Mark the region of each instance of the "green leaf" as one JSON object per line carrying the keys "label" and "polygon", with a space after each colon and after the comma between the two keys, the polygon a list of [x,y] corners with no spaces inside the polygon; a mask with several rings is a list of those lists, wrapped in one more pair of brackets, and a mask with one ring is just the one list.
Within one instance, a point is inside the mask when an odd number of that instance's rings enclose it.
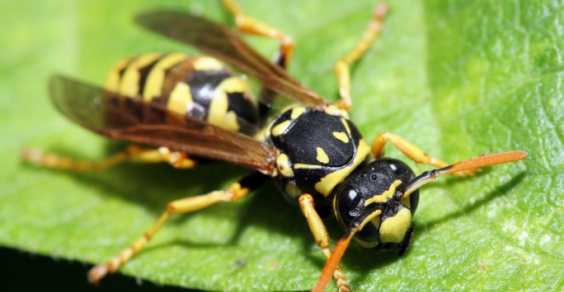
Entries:
{"label": "green leaf", "polygon": [[[347,254],[343,264],[354,288],[365,291],[382,290],[559,290],[563,287],[564,247],[561,237],[563,226],[564,152],[563,142],[564,122],[563,59],[564,47],[563,4],[560,0],[398,1],[391,1],[392,12],[387,20],[382,37],[355,68],[352,82],[354,106],[352,117],[368,140],[384,130],[399,134],[436,156],[452,162],[485,153],[516,149],[527,150],[530,155],[526,162],[496,167],[470,179],[451,178],[424,189],[416,219],[416,234],[409,252],[402,257],[354,247]],[[212,163],[193,170],[175,170],[166,166],[124,165],[103,173],[74,174],[40,169],[21,164],[18,155],[21,146],[35,146],[80,158],[100,158],[116,150],[104,140],[66,121],[49,104],[45,87],[48,76],[59,71],[101,84],[109,67],[122,57],[152,51],[186,51],[185,47],[150,34],[135,26],[131,19],[139,12],[159,5],[197,12],[224,23],[232,23],[217,1],[69,1],[15,1],[3,4],[2,20],[11,25],[3,30],[0,76],[0,127],[2,131],[0,182],[0,244],[45,255],[94,263],[110,258],[147,230],[169,200],[220,188],[245,172],[233,166]],[[127,274],[157,282],[195,288],[227,290],[285,290],[308,289],[314,285],[325,259],[315,246],[298,209],[286,203],[270,184],[243,202],[217,206],[190,216],[179,217],[166,226],[146,249],[121,271]],[[374,0],[329,3],[325,1],[240,1],[247,13],[268,22],[293,36],[298,46],[290,70],[293,75],[328,98],[335,99],[337,89],[332,67],[335,61],[355,45],[370,18]],[[275,52],[276,43],[254,38],[250,42],[270,57]],[[333,221],[328,222],[334,238],[340,234]],[[427,168],[410,163],[418,173]],[[390,148],[388,155],[405,158]]]}

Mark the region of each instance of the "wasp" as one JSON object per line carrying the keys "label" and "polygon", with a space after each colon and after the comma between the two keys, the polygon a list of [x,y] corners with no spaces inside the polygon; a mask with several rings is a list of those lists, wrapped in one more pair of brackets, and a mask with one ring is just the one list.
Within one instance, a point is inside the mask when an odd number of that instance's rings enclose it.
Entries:
{"label": "wasp", "polygon": [[[385,132],[377,136],[370,146],[347,115],[352,109],[350,82],[350,67],[361,58],[380,33],[388,7],[384,4],[377,5],[367,30],[355,48],[337,62],[335,67],[340,99],[335,103],[331,103],[290,76],[285,70],[295,48],[292,39],[278,30],[245,14],[234,0],[224,0],[224,6],[235,18],[236,30],[189,13],[167,10],[151,11],[137,16],[138,23],[149,30],[200,49],[206,56],[189,56],[183,53],[149,54],[123,60],[110,72],[105,88],[60,75],[52,77],[49,83],[50,97],[54,105],[63,115],[87,129],[106,137],[132,143],[126,150],[101,161],[79,161],[29,148],[23,151],[24,160],[45,167],[78,171],[101,170],[125,161],[166,162],[177,168],[192,168],[200,158],[234,163],[252,171],[225,189],[172,201],[153,225],[137,240],[113,258],[92,268],[88,274],[90,282],[98,282],[108,274],[116,271],[142,250],[173,215],[191,213],[219,203],[238,201],[269,180],[273,180],[285,197],[299,206],[317,245],[326,257],[326,263],[313,291],[322,291],[333,277],[339,291],[350,291],[350,286],[339,262],[353,239],[363,247],[392,249],[402,252],[408,248],[413,230],[412,222],[419,200],[419,188],[445,175],[470,175],[484,167],[521,160],[527,157],[526,151],[512,151],[486,155],[451,164],[425,154],[421,149],[397,135]],[[275,39],[281,45],[275,62],[269,61],[241,40],[241,32]],[[434,166],[432,170],[416,175],[407,164],[397,159],[384,157],[384,146],[390,143],[413,161]],[[320,213],[323,209],[332,213],[342,228],[343,234],[332,248],[330,237]],[[267,122],[271,102],[279,96],[285,96],[297,102]],[[247,79],[229,69],[228,64],[259,80],[263,88],[258,100],[252,95]]]}

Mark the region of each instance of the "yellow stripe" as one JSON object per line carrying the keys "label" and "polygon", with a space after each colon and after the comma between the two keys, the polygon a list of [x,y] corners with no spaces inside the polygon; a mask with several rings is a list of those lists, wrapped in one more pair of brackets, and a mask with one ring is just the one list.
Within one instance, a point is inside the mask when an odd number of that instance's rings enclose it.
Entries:
{"label": "yellow stripe", "polygon": [[120,71],[123,70],[130,61],[130,60],[131,59],[127,58],[119,61],[112,69],[108,75],[105,86],[106,89],[110,91],[117,92],[119,91],[120,77]]}
{"label": "yellow stripe", "polygon": [[377,195],[373,195],[372,197],[365,201],[364,205],[365,207],[373,203],[382,203],[386,202],[393,197],[395,193],[397,188],[402,182],[399,180],[394,180],[392,184],[389,186],[388,190],[385,191],[381,194]]}
{"label": "yellow stripe", "polygon": [[224,67],[222,63],[216,59],[211,57],[200,57],[195,60],[194,64],[194,68],[197,70],[202,71],[214,71],[223,69]]}
{"label": "yellow stripe", "polygon": [[248,83],[244,80],[238,77],[234,76],[233,76],[223,80],[218,87],[218,89],[221,89],[228,93],[239,92],[248,92],[250,89]]}
{"label": "yellow stripe", "polygon": [[234,76],[227,78],[221,82],[221,83],[218,87],[219,90],[223,90],[227,93],[233,93],[238,92],[243,93],[243,97],[247,100],[254,104],[257,103],[253,95],[249,94],[251,90],[249,84],[246,79],[242,78],[238,76]]}
{"label": "yellow stripe", "polygon": [[337,107],[333,105],[329,105],[324,108],[324,111],[328,114],[336,116],[348,118],[348,112]]}
{"label": "yellow stripe", "polygon": [[175,65],[187,59],[186,55],[182,53],[174,53],[169,55],[158,61],[155,65],[151,70],[147,78],[143,92],[143,100],[147,102],[151,101],[153,98],[158,97],[162,95],[162,90],[166,75],[166,71]]}
{"label": "yellow stripe", "polygon": [[294,169],[319,169],[323,167],[321,165],[309,164],[301,163],[297,163],[295,164],[294,165]]}
{"label": "yellow stripe", "polygon": [[[244,80],[238,77],[230,77],[223,80],[215,90],[215,93],[210,105],[208,116],[208,121],[212,124],[231,131],[238,131],[240,127],[238,122],[238,118],[236,113],[232,111],[228,111],[229,102],[228,97],[228,93],[236,92],[240,92],[244,93],[250,90],[248,83]],[[195,67],[199,70],[209,70],[216,69],[216,64],[213,62],[220,62],[212,58],[206,57],[201,57],[195,63]],[[254,99],[250,101],[254,103]]]}
{"label": "yellow stripe", "polygon": [[132,97],[138,96],[140,94],[139,90],[139,86],[140,74],[139,70],[153,62],[159,58],[162,55],[158,53],[152,53],[150,54],[142,55],[131,62],[131,64],[127,66],[126,70],[120,83],[119,90],[120,94]]}
{"label": "yellow stripe", "polygon": [[347,122],[346,119],[342,118],[341,117],[341,121],[345,128],[347,133],[348,133],[348,136],[352,136],[351,133],[351,131]]}
{"label": "yellow stripe", "polygon": [[180,81],[174,88],[171,94],[167,103],[167,107],[169,110],[177,113],[183,115],[187,112],[189,105],[193,102],[189,85]]}
{"label": "yellow stripe", "polygon": [[277,156],[277,160],[276,161],[277,167],[281,174],[286,177],[293,177],[294,175],[293,171],[290,164],[288,156],[282,153]]}
{"label": "yellow stripe", "polygon": [[272,128],[271,132],[273,136],[279,136],[283,134],[289,126],[290,126],[291,122],[290,120],[286,120],[276,125]]}
{"label": "yellow stripe", "polygon": [[[369,147],[364,140],[360,140],[358,147],[357,152],[352,163],[349,165],[331,173],[322,178],[320,181],[315,184],[315,189],[324,196],[328,196],[336,185],[343,181],[357,166],[365,160],[369,153]],[[297,164],[294,166],[297,167]]]}
{"label": "yellow stripe", "polygon": [[226,92],[222,90],[216,89],[215,94],[211,101],[209,110],[208,115],[208,122],[219,127],[235,132],[239,130],[239,125],[237,119],[237,115],[233,112],[228,112],[228,100]]}
{"label": "yellow stripe", "polygon": [[294,120],[296,119],[306,111],[306,108],[304,107],[294,107],[291,112],[291,119]]}

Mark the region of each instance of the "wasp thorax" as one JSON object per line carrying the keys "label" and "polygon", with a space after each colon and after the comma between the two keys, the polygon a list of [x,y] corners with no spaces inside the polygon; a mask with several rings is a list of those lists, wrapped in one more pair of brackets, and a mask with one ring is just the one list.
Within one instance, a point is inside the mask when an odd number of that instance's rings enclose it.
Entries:
{"label": "wasp thorax", "polygon": [[[334,188],[344,180],[351,172],[365,161],[369,152],[369,148],[352,122],[338,112],[325,109],[302,107],[298,106],[289,109],[282,113],[271,125],[269,140],[280,152],[276,160],[279,181],[284,185],[282,189],[286,191],[288,183],[293,183],[292,188],[302,193],[321,196],[326,198],[330,196]],[[295,197],[295,193],[290,197]]]}
{"label": "wasp thorax", "polygon": [[418,192],[413,193],[407,198],[402,198],[402,190],[415,176],[409,167],[401,161],[393,159],[379,159],[360,167],[354,172],[334,191],[333,204],[334,213],[341,225],[348,230],[362,226],[361,230],[356,233],[355,239],[362,245],[368,247],[375,247],[379,246],[405,248],[408,243],[411,228],[412,214],[416,209],[418,201]]}

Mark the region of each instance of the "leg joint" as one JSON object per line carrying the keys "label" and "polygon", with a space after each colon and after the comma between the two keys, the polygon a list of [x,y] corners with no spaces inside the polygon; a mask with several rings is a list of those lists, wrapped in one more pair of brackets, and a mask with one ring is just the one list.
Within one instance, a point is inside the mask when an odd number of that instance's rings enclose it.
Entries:
{"label": "leg joint", "polygon": [[176,213],[177,209],[174,203],[175,203],[174,200],[173,202],[169,202],[166,207],[166,212],[171,213],[169,214],[173,214]]}
{"label": "leg joint", "polygon": [[304,194],[300,196],[298,200],[299,200],[300,205],[303,206],[308,205],[313,203],[313,199],[311,195],[309,194]]}
{"label": "leg joint", "polygon": [[235,184],[231,185],[227,191],[228,194],[230,194],[230,201],[236,201],[244,197],[249,191],[249,189],[244,187],[242,187],[240,183],[233,183]]}

